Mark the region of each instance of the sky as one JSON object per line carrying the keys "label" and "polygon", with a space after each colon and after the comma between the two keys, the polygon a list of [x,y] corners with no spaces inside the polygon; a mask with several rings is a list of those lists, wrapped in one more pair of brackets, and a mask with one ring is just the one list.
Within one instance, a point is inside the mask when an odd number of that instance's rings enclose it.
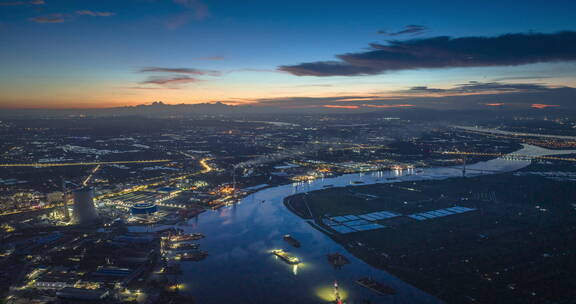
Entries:
{"label": "sky", "polygon": [[94,108],[146,104],[156,100],[170,104],[218,102],[236,105],[264,105],[282,107],[321,107],[346,109],[433,106],[439,102],[455,107],[467,107],[470,103],[458,102],[478,95],[491,98],[474,99],[473,106],[560,107],[574,107],[572,87],[576,85],[576,1],[425,1],[257,0],[0,0],[0,108]]}

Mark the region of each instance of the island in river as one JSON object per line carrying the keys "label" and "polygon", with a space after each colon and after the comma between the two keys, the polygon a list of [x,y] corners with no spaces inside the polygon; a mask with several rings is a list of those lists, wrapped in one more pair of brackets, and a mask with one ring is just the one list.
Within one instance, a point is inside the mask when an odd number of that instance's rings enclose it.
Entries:
{"label": "island in river", "polygon": [[385,270],[449,303],[571,303],[576,295],[576,282],[570,279],[576,268],[576,188],[574,180],[559,181],[528,174],[503,173],[494,175],[426,181],[380,184],[329,189],[295,195],[285,199],[285,205],[302,218],[313,221],[315,227],[328,235],[357,257],[377,268]]}

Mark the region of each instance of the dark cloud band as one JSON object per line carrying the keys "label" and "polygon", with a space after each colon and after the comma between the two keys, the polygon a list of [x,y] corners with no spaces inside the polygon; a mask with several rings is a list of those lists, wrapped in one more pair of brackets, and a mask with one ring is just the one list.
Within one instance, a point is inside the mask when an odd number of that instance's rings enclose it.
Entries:
{"label": "dark cloud band", "polygon": [[392,71],[431,68],[505,66],[509,66],[543,62],[569,61],[576,60],[576,32],[569,31],[548,34],[538,33],[516,34],[508,34],[495,37],[470,37],[454,38],[445,36],[431,38],[404,40],[392,40],[385,44],[371,44],[367,52],[349,53],[336,56],[339,60],[311,62],[294,65],[279,66],[279,70],[298,76],[341,76],[374,75]]}
{"label": "dark cloud band", "polygon": [[217,71],[208,70],[204,70],[191,68],[178,68],[156,67],[146,67],[141,69],[140,68],[139,72],[146,73],[176,73],[185,74],[200,75],[219,76],[221,73]]}

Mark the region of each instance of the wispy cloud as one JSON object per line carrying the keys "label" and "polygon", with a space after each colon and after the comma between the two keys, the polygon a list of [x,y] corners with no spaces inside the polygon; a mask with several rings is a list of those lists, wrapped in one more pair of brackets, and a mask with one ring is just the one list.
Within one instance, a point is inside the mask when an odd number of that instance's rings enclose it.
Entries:
{"label": "wispy cloud", "polygon": [[438,88],[432,88],[425,86],[418,86],[412,87],[407,90],[398,91],[398,93],[429,95],[458,95],[496,93],[532,92],[541,92],[550,90],[554,88],[544,84],[536,83],[513,83],[491,82],[485,82],[471,81],[469,82],[455,85],[449,88],[444,89]]}
{"label": "wispy cloud", "polygon": [[392,36],[409,35],[414,36],[419,35],[427,31],[429,29],[428,28],[422,25],[406,25],[403,29],[398,31],[392,32],[385,30],[381,30],[377,33],[387,36]]}
{"label": "wispy cloud", "polygon": [[187,76],[160,77],[152,76],[146,80],[139,83],[142,84],[147,85],[152,84],[166,86],[175,86],[185,84],[194,83],[202,81],[202,80],[195,78]]}
{"label": "wispy cloud", "polygon": [[190,9],[194,11],[194,19],[199,20],[203,20],[209,17],[210,17],[211,14],[207,6],[203,1],[199,0],[174,0],[174,2],[186,8]]}
{"label": "wispy cloud", "polygon": [[323,105],[323,107],[328,108],[346,109],[359,109],[360,107],[361,106],[351,105]]}
{"label": "wispy cloud", "polygon": [[484,105],[494,107],[500,107],[504,105],[504,103],[488,103]]}
{"label": "wispy cloud", "polygon": [[80,10],[75,12],[79,15],[93,16],[100,17],[106,17],[115,15],[115,13],[113,12],[104,12],[88,10]]}
{"label": "wispy cloud", "polygon": [[492,80],[496,81],[500,81],[517,80],[535,80],[544,79],[555,78],[555,76],[545,75],[536,75],[532,76],[512,76],[495,78]]}
{"label": "wispy cloud", "polygon": [[122,89],[139,90],[164,90],[168,89],[171,90],[180,89],[177,87],[155,87],[137,86],[129,86],[127,87],[121,87]]}
{"label": "wispy cloud", "polygon": [[41,16],[29,18],[30,21],[38,23],[62,23],[66,21],[66,20],[62,14],[50,14],[52,15]]}
{"label": "wispy cloud", "polygon": [[206,70],[191,68],[178,68],[156,67],[145,67],[141,69],[140,68],[139,72],[144,73],[175,73],[184,74],[201,75],[216,76],[220,76],[222,72],[211,70]]}
{"label": "wispy cloud", "polygon": [[414,105],[412,104],[388,104],[384,105],[368,104],[364,104],[361,106],[372,108],[399,108],[414,107]]}
{"label": "wispy cloud", "polygon": [[493,37],[468,37],[454,38],[445,36],[429,38],[405,40],[392,40],[385,44],[370,44],[369,51],[337,55],[337,60],[311,62],[292,65],[279,66],[279,70],[298,76],[347,76],[372,75],[395,71],[417,69],[429,69],[463,67],[509,66],[543,62],[576,61],[576,31],[565,31],[551,34],[538,33],[516,34],[509,34]]}
{"label": "wispy cloud", "polygon": [[559,107],[559,105],[542,104],[533,104],[532,103],[531,108],[540,109],[542,109],[554,107]]}
{"label": "wispy cloud", "polygon": [[184,11],[168,19],[166,23],[166,27],[170,29],[175,29],[185,25],[193,21],[201,21],[206,19],[210,17],[211,15],[210,11],[207,6],[203,1],[199,0],[173,0],[173,2],[183,7]]}
{"label": "wispy cloud", "polygon": [[[391,109],[427,108],[436,109],[480,109],[490,107],[501,107],[506,105],[506,109],[522,109],[531,108],[542,109],[556,107],[576,110],[576,106],[573,101],[576,93],[576,88],[548,86],[544,84],[534,84],[530,83],[518,84],[471,82],[457,84],[450,87],[441,89],[424,87],[414,87],[403,90],[342,95],[320,97],[304,97],[292,96],[272,98],[264,98],[253,101],[253,105],[274,106],[281,108],[322,108],[326,106],[337,106],[344,109],[353,106],[364,110]],[[546,104],[541,101],[550,102]]]}
{"label": "wispy cloud", "polygon": [[0,2],[0,6],[14,6],[33,5],[44,5],[46,1],[42,0],[32,0],[30,1],[6,1]]}

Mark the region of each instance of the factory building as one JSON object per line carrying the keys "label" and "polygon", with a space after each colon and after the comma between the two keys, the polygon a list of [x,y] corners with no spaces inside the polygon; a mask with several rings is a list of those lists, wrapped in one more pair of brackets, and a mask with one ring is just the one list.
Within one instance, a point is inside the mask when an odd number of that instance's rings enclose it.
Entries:
{"label": "factory building", "polygon": [[93,200],[93,190],[89,187],[73,190],[74,202],[73,210],[74,214],[73,215],[75,223],[80,224],[88,224],[92,223],[98,219],[98,215],[95,208]]}

